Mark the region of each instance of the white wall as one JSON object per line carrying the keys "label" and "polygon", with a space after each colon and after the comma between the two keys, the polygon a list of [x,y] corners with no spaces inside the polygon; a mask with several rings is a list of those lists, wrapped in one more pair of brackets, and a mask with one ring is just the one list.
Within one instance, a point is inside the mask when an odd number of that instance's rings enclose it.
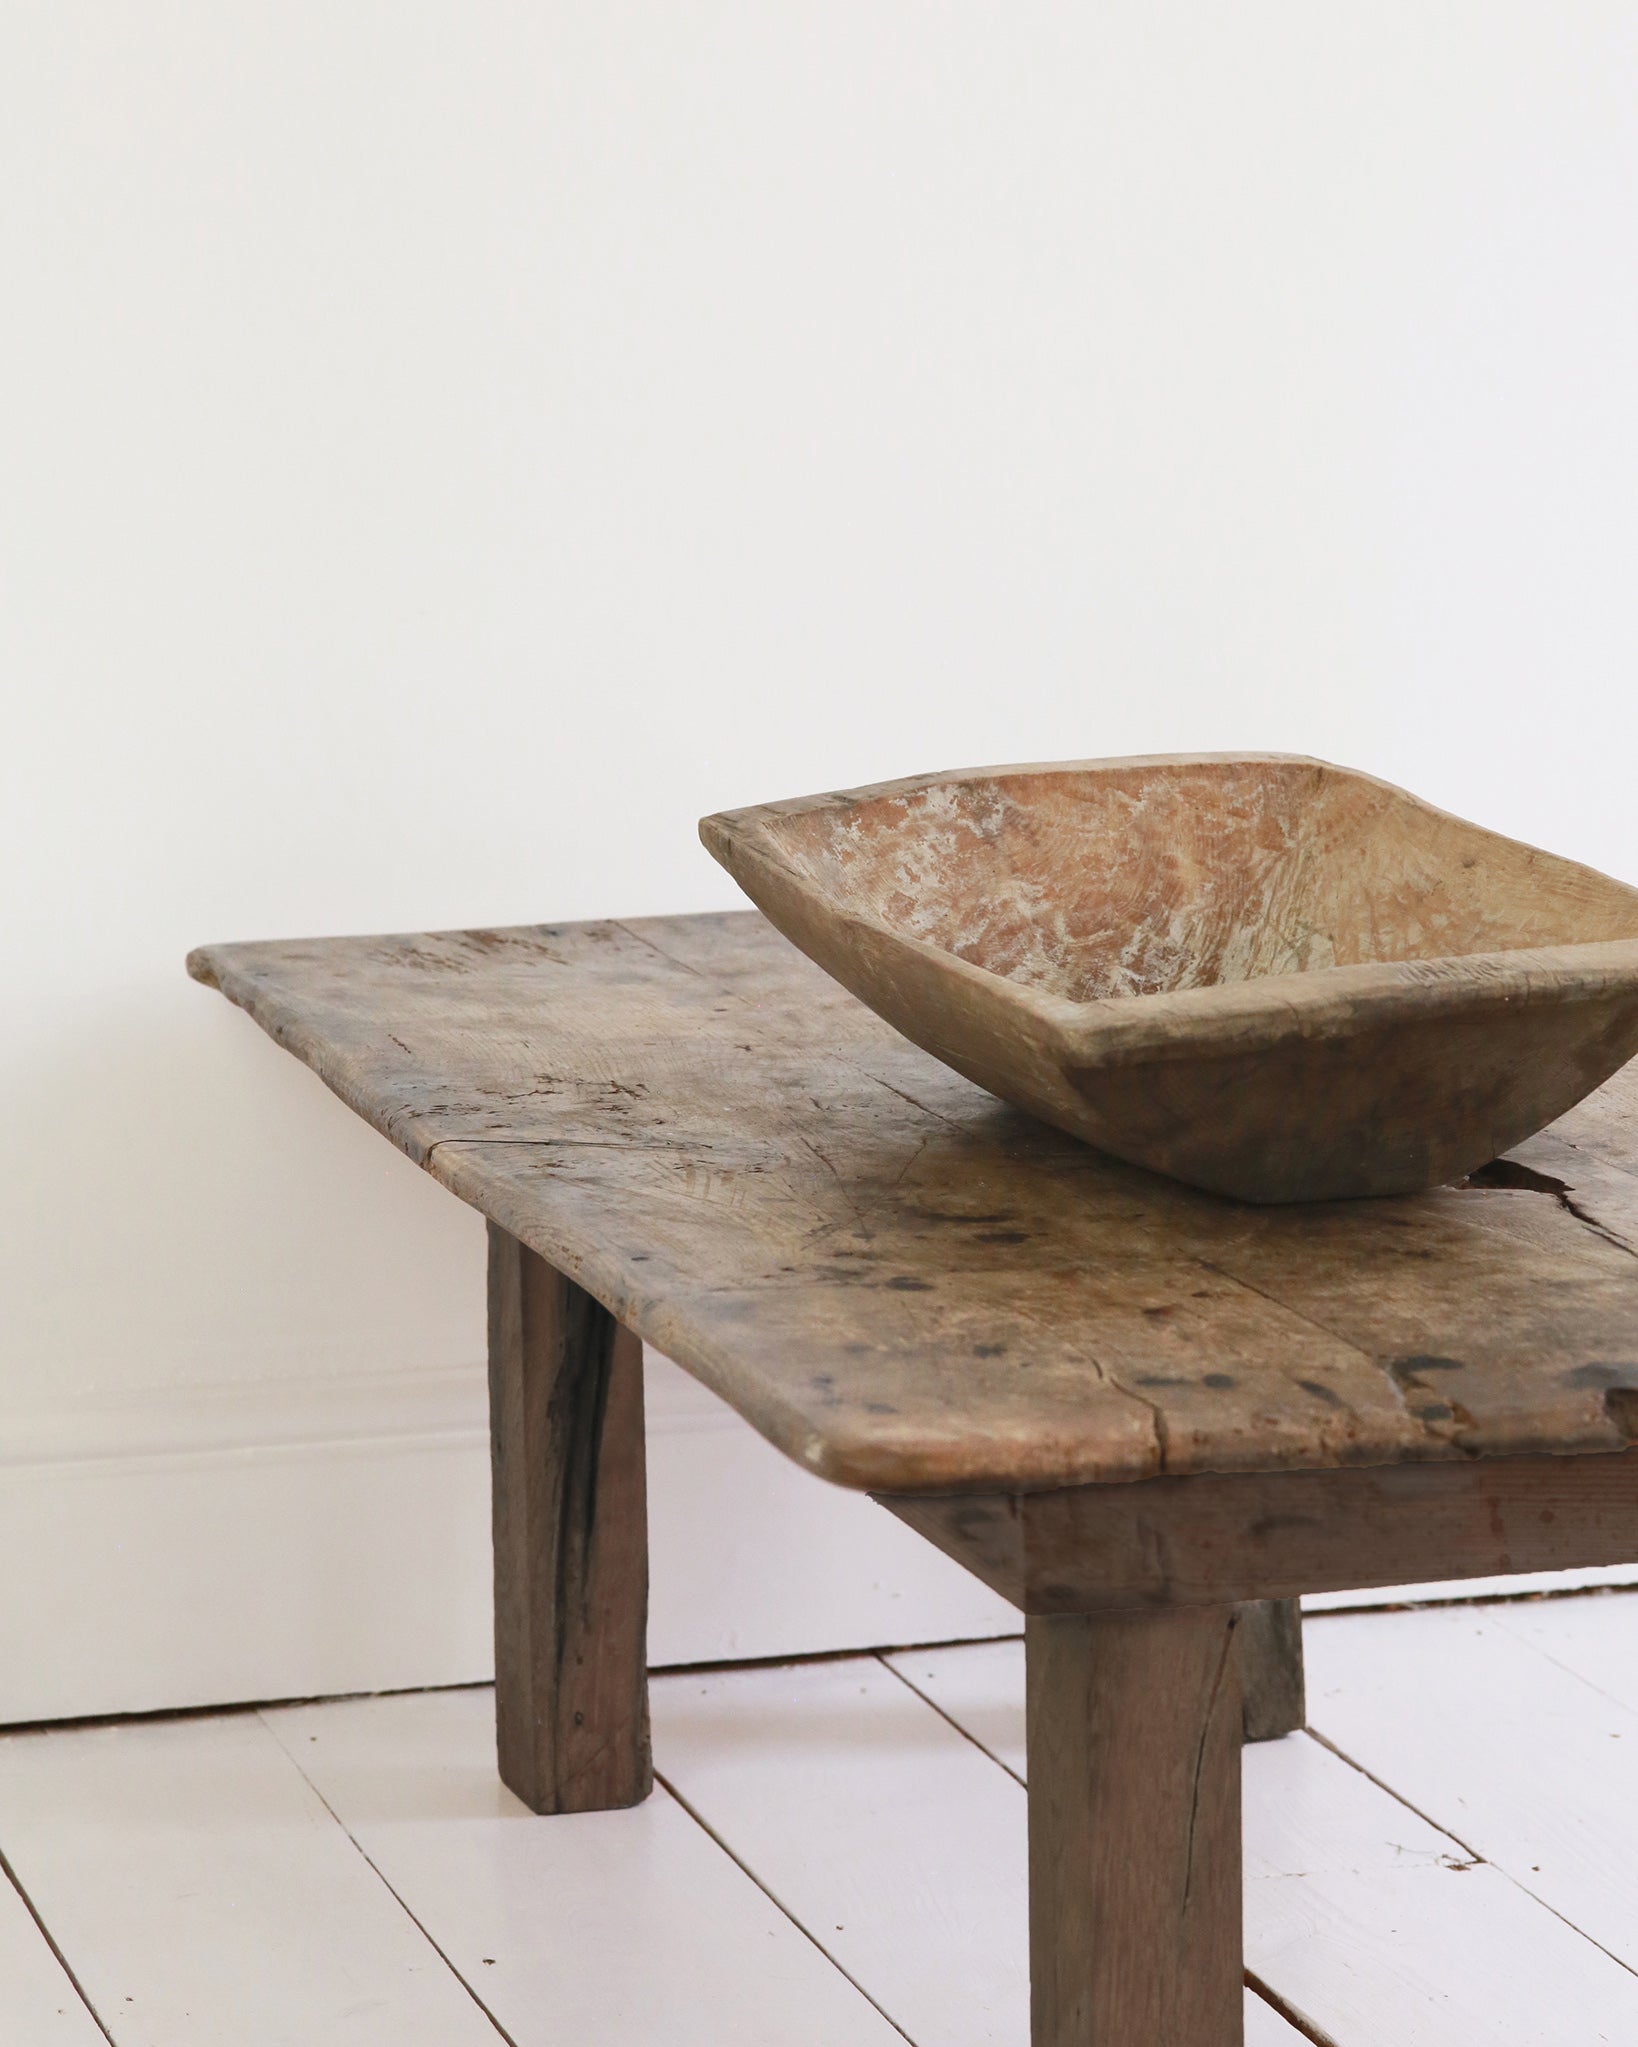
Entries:
{"label": "white wall", "polygon": [[182,980],[187,945],[229,937],[701,908],[734,900],[692,835],[706,809],[959,762],[1245,745],[1314,751],[1376,770],[1485,821],[1638,878],[1631,761],[1638,732],[1638,11],[1627,2],[1014,0],[277,0],[0,0],[0,867],[7,898],[0,1062],[7,1167],[0,1196],[0,1447],[71,1443],[84,1418],[201,1390],[467,1368],[480,1356],[479,1231],[216,998]]}

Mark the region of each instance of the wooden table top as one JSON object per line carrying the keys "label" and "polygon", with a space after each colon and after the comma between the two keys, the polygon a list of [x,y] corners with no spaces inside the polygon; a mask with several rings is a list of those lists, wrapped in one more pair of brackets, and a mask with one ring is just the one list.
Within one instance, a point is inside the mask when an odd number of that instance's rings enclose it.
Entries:
{"label": "wooden table top", "polygon": [[1627,1449],[1638,1419],[1638,1063],[1474,1185],[1401,1199],[1264,1210],[1217,1199],[1111,1160],[999,1103],[892,1032],[750,912],[615,923],[212,946],[188,962],[434,1177],[585,1286],[629,1326],[720,1394],[784,1451],[829,1480],[879,1492],[1021,1490],[1174,1474]]}

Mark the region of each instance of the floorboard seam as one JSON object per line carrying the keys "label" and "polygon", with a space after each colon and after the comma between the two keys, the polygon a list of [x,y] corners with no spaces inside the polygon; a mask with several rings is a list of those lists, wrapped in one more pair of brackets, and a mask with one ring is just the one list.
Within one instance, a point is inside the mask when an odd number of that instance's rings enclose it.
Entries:
{"label": "floorboard seam", "polygon": [[675,1784],[656,1767],[655,1779],[689,1817],[746,1876],[780,1913],[855,1990],[910,2047],[917,2047],[913,2039],[865,1987],[791,1910],[757,1873],[710,1824],[699,1810],[684,1797]]}
{"label": "floorboard seam", "polygon": [[0,1873],[12,1886],[98,2031],[115,2047],[114,2038],[50,1929],[45,1922],[6,1854],[0,1849]]}
{"label": "floorboard seam", "polygon": [[299,1758],[288,1749],[261,1712],[256,1715],[268,1735],[287,1758],[358,1854],[492,2027],[506,2047],[520,2047],[515,2038],[501,2023],[397,1889],[387,1877],[301,1765]]}
{"label": "floorboard seam", "polygon": [[1334,2036],[1321,2030],[1291,2005],[1261,1977],[1248,1968],[1245,1973],[1246,1985],[1299,2035],[1313,2047],[1339,2047]]}
{"label": "floorboard seam", "polygon": [[[885,1652],[878,1656],[883,1666],[969,1743],[1022,1787],[1027,1789],[1024,1778],[946,1711],[941,1705],[910,1678],[888,1661]],[[1319,2031],[1290,2005],[1261,1977],[1246,1969],[1246,1985],[1313,2047],[1337,2047],[1331,2035]]]}
{"label": "floorboard seam", "polygon": [[1436,1832],[1453,1841],[1473,1865],[1486,1864],[1487,1860],[1451,1830],[1449,1826],[1423,1810],[1403,1794],[1379,1777],[1310,1723],[1301,1731]]}
{"label": "floorboard seam", "polygon": [[[914,1650],[908,1651],[893,1650],[875,1653],[883,1668],[926,1704],[952,1729],[1021,1787],[1027,1790],[1026,1779],[967,1729],[916,1683],[886,1659],[891,1655],[919,1653]],[[1020,1639],[1002,1636],[1001,1640]],[[952,1645],[964,1648],[967,1644]]]}
{"label": "floorboard seam", "polygon": [[1436,1831],[1456,1842],[1475,1865],[1491,1868],[1546,1912],[1630,1975],[1638,1976],[1638,1968],[1606,1946],[1506,1867],[1480,1854],[1442,1822],[1423,1810],[1316,1729],[1310,1725],[1304,1732],[1404,1808]]}
{"label": "floorboard seam", "polygon": [[1595,1681],[1574,1665],[1566,1662],[1541,1642],[1509,1625],[1507,1615],[1496,1615],[1496,1622],[1506,1634],[1574,1681],[1582,1685],[1624,1714],[1632,1716],[1634,1709],[1627,1699],[1609,1690]]}
{"label": "floorboard seam", "polygon": [[1490,1863],[1490,1867],[1549,1914],[1630,1975],[1638,1976],[1638,1968],[1602,1943],[1545,1898],[1500,1864]]}

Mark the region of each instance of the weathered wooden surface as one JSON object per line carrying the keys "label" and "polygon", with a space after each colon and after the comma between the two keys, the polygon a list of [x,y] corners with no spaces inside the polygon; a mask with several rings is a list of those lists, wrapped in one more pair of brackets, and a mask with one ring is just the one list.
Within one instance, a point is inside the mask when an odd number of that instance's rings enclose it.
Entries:
{"label": "weathered wooden surface", "polygon": [[641,1344],[594,1299],[493,1223],[489,1229],[489,1344],[495,1599],[497,1753],[502,1781],[536,1813],[576,1812],[632,1806],[648,1796],[652,1783],[646,1659],[647,1550]]}
{"label": "weathered wooden surface", "polygon": [[776,803],[702,819],[703,841],[783,932],[907,1035],[995,1093],[1118,1156],[1217,1191],[1263,1202],[1414,1192],[1464,1175],[1557,1117],[1638,1051],[1638,890],[1448,815],[1375,778],[1312,760],[1263,754],[1158,757],[963,771]]}
{"label": "weathered wooden surface", "polygon": [[225,946],[194,954],[192,971],[230,996],[404,1151],[726,1398],[782,1449],[827,1478],[879,1492],[1030,1490],[1150,1476],[1622,1450],[1638,1408],[1638,1071],[1629,1069],[1522,1152],[1528,1185],[1496,1181],[1409,1198],[1275,1210],[1228,1203],[1121,1164],[999,1103],[902,1039],[749,913],[619,924]]}
{"label": "weathered wooden surface", "polygon": [[1158,1615],[1031,1617],[1026,1632],[1032,2047],[1240,2047],[1242,2037],[1241,1704],[1232,1610],[1199,1608]]}
{"label": "weathered wooden surface", "polygon": [[1236,1641],[1246,1741],[1255,1742],[1278,1739],[1305,1726],[1306,1693],[1300,1600],[1292,1598],[1249,1602],[1240,1609]]}
{"label": "weathered wooden surface", "polygon": [[1290,1599],[1299,1594],[1638,1561],[1638,1449],[1610,1457],[1505,1459],[1163,1479],[1136,1487],[1087,1486],[1008,1495],[878,1496],[882,1504],[1028,1614]]}

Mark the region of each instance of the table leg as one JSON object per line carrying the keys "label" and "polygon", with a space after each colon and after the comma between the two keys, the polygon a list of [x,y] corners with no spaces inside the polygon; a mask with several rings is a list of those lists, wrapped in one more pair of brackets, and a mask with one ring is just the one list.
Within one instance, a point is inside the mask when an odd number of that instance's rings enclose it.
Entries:
{"label": "table leg", "polygon": [[1177,1608],[1157,1612],[1028,1617],[1026,1627],[1032,2047],[1243,2047],[1240,1790],[1242,1715],[1234,1608]]}
{"label": "table leg", "polygon": [[489,1226],[488,1296],[498,1760],[501,1779],[533,1810],[544,1814],[631,1806],[646,1797],[652,1785],[646,1665],[647,1547],[641,1344],[591,1296],[492,1222]]}
{"label": "table leg", "polygon": [[1243,1702],[1245,1740],[1255,1742],[1279,1738],[1303,1728],[1306,1719],[1305,1684],[1300,1604],[1297,1598],[1250,1602],[1241,1606],[1236,1645]]}

